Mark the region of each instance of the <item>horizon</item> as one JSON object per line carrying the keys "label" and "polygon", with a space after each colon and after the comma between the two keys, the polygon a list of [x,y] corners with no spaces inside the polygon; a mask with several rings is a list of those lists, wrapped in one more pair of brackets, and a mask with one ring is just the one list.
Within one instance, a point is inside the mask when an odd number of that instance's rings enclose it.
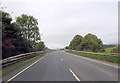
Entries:
{"label": "horizon", "polygon": [[37,19],[38,19],[38,25],[41,35],[41,41],[45,42],[45,45],[49,48],[62,48],[68,45],[75,35],[78,34],[82,36],[84,36],[88,33],[91,33],[95,35],[103,41],[103,44],[117,44],[118,42],[118,6],[117,2],[110,0],[112,1],[103,0],[107,2],[98,1],[100,2],[93,1],[89,2],[83,1],[82,2],[78,1],[72,1],[74,0],[68,1],[51,1],[47,2],[43,0],[37,1],[33,0],[27,1],[21,1],[9,0],[8,2],[6,1],[2,1],[1,6],[6,7],[8,7],[3,11],[10,13],[10,14],[12,17],[13,21],[15,21],[15,18],[23,14],[31,15]]}

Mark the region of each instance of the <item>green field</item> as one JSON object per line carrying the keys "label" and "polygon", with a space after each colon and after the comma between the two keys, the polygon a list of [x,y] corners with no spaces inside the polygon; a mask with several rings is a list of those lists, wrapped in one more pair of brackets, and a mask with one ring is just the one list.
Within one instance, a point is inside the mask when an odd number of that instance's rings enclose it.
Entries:
{"label": "green field", "polygon": [[[116,56],[105,55],[101,54],[96,54],[88,53],[80,52],[66,51],[66,52],[79,55],[82,56],[93,58],[102,60],[111,62],[116,63],[120,63],[120,57]],[[119,59],[119,60],[118,61],[118,59]]]}
{"label": "green field", "polygon": [[34,57],[27,60],[25,60],[10,66],[6,68],[2,69],[2,75],[4,75],[16,69],[21,67],[22,66],[23,66],[28,63],[30,63],[30,62],[35,60],[43,56],[43,54],[39,54],[41,55]]}
{"label": "green field", "polygon": [[105,53],[106,53],[110,54],[113,49],[117,47],[111,47],[109,48],[105,48]]}

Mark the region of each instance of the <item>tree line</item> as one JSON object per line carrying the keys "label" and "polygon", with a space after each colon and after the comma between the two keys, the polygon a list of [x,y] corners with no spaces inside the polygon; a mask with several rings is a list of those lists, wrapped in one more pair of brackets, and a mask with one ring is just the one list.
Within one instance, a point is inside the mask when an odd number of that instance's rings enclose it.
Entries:
{"label": "tree line", "polygon": [[[113,48],[111,51],[111,53],[120,53],[119,51],[120,51],[120,45],[113,45],[113,44],[108,45],[106,44],[104,45],[104,48]],[[114,48],[113,47],[114,47]]]}
{"label": "tree line", "polygon": [[80,35],[78,35],[74,36],[74,37],[70,43],[69,46],[64,47],[67,49],[77,50],[82,51],[86,51],[99,52],[104,52],[105,51],[104,46],[102,40],[97,37],[97,36],[90,33],[89,33],[83,37]]}
{"label": "tree line", "polygon": [[41,40],[39,30],[37,19],[32,16],[24,14],[21,14],[23,15],[17,17],[15,21],[16,22],[11,22],[13,21],[12,18],[9,13],[2,11],[0,11],[1,14],[2,12],[2,18],[1,16],[2,20],[2,57],[3,59],[8,57],[17,55],[18,54],[31,52],[36,51],[40,51],[45,49],[45,47],[44,42],[40,41]]}
{"label": "tree line", "polygon": [[120,45],[116,45],[115,48],[110,52],[113,53],[120,53]]}

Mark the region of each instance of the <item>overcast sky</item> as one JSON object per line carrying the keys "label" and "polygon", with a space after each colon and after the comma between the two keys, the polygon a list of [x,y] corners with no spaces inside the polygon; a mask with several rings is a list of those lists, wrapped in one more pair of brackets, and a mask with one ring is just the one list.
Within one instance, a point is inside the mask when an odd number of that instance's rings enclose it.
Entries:
{"label": "overcast sky", "polygon": [[42,33],[42,41],[44,41],[46,46],[50,48],[61,48],[67,46],[65,45],[69,45],[70,42],[76,34],[78,34],[84,36],[89,33],[90,33],[94,34],[98,36],[98,38],[102,39],[103,43],[107,44],[116,43],[118,42],[118,5],[117,1],[119,0],[25,0],[3,0],[1,6],[4,7],[8,7],[3,10],[9,12],[15,22],[15,20],[16,17],[21,15],[22,14],[26,14],[34,16],[37,20],[38,19],[40,33]]}

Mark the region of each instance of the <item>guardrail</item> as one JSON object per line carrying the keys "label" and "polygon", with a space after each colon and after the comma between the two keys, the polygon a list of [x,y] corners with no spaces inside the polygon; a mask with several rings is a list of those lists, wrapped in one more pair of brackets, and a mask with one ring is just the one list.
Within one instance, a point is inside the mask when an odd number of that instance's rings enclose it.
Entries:
{"label": "guardrail", "polygon": [[3,68],[11,65],[19,62],[27,59],[32,58],[38,55],[39,54],[41,54],[45,52],[46,51],[37,51],[39,52],[34,52],[22,54],[11,57],[4,59],[1,61],[2,63],[1,62],[2,66],[1,64],[0,69],[2,67]]}

